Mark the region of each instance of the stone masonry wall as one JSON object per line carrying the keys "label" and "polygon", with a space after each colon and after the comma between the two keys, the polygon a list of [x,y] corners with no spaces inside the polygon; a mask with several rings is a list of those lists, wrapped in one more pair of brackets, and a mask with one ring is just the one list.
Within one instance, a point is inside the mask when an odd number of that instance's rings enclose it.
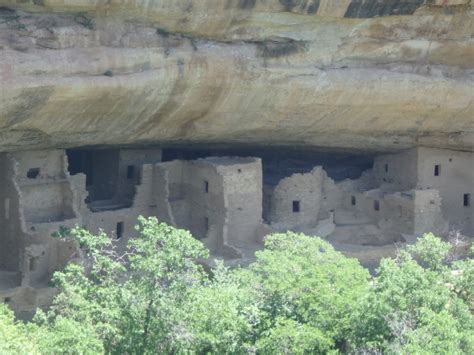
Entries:
{"label": "stone masonry wall", "polygon": [[272,223],[276,223],[284,225],[291,229],[300,226],[316,226],[322,202],[322,186],[324,178],[322,167],[318,167],[306,174],[295,174],[280,181],[278,185],[274,188],[270,204],[270,219]]}

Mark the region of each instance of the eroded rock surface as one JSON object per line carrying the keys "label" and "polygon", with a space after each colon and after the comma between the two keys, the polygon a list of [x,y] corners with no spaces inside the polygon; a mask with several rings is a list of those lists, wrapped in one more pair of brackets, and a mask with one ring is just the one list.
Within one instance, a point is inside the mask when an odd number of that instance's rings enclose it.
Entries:
{"label": "eroded rock surface", "polygon": [[469,150],[474,147],[474,14],[470,0],[394,1],[348,0],[131,0],[0,0],[0,151],[94,145],[201,143],[291,144],[378,151],[398,150],[418,145]]}

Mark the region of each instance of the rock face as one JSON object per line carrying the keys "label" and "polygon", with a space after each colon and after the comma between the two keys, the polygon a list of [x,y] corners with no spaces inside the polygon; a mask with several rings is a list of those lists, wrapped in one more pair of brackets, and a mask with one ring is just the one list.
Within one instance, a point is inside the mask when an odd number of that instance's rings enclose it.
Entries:
{"label": "rock face", "polygon": [[97,145],[124,145],[205,143],[295,145],[375,151],[395,151],[419,145],[466,150],[474,149],[474,11],[470,0],[153,0],[0,0],[0,151]]}

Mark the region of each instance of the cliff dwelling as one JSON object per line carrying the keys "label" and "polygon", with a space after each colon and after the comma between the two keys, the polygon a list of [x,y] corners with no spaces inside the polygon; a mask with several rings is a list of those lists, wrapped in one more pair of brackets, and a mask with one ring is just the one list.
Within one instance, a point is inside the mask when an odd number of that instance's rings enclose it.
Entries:
{"label": "cliff dwelling", "polygon": [[209,248],[213,256],[232,262],[245,263],[252,259],[254,252],[262,247],[264,236],[276,232],[294,231],[325,238],[337,248],[348,253],[368,252],[400,243],[412,243],[423,233],[432,232],[443,237],[454,229],[469,237],[474,234],[472,201],[474,173],[474,153],[421,147],[394,154],[369,155],[356,158],[339,153],[318,153],[281,153],[280,161],[276,153],[256,150],[253,158],[247,150],[234,152],[214,150],[212,155],[196,158],[211,153],[195,150],[180,151],[155,148],[131,149],[123,148],[28,151],[0,154],[1,201],[0,208],[1,235],[0,296],[14,307],[24,310],[44,303],[51,291],[47,286],[52,273],[80,255],[75,244],[53,236],[60,229],[80,225],[95,233],[102,229],[113,238],[118,248],[124,248],[128,239],[134,237],[134,229],[138,216],[156,216],[161,221],[189,231]]}

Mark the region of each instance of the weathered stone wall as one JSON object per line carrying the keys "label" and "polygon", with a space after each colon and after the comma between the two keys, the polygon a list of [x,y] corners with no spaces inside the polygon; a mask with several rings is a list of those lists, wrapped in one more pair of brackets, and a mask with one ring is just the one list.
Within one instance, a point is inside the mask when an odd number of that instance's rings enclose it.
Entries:
{"label": "weathered stone wall", "polygon": [[[134,198],[136,186],[140,184],[141,180],[141,167],[146,164],[153,164],[161,161],[161,149],[155,148],[149,148],[147,149],[121,149],[119,152],[119,163],[117,175],[118,179],[117,186],[117,194],[119,198],[130,199]],[[129,169],[133,169],[130,172]]]}
{"label": "weathered stone wall", "polygon": [[[169,194],[169,201],[173,215],[173,219],[178,227],[190,230],[193,235],[201,239],[212,252],[232,252],[232,248],[244,247],[257,241],[257,229],[262,223],[262,168],[260,159],[254,158],[230,158],[224,157],[201,159],[190,161],[175,161],[158,164],[157,167],[166,171],[166,178]],[[161,209],[167,209],[166,202],[162,201]]]}
{"label": "weathered stone wall", "polygon": [[18,190],[14,184],[13,176],[15,175],[13,161],[5,154],[0,154],[0,269],[3,270],[18,272],[20,268],[20,251],[23,245],[23,233],[21,229],[20,218],[20,211]]}
{"label": "weathered stone wall", "polygon": [[[438,190],[414,190],[414,226],[413,235],[418,236],[422,235],[425,233],[432,233],[443,236],[448,232],[449,226],[448,220],[450,219],[451,215],[445,215],[444,210],[443,201]],[[470,230],[468,233],[472,233]]]}
{"label": "weathered stone wall", "polygon": [[[418,176],[417,187],[423,189],[433,189],[438,190],[442,201],[442,208],[443,214],[450,222],[452,228],[460,231],[469,235],[474,235],[474,154],[471,152],[464,152],[425,148],[422,147],[418,149]],[[464,194],[469,194],[469,206],[464,206]],[[439,164],[439,175],[435,177],[435,166]]]}
{"label": "weathered stone wall", "polygon": [[[72,180],[76,194],[79,196],[76,202],[79,206],[80,214],[82,218],[84,226],[93,233],[97,233],[102,230],[114,239],[119,251],[125,250],[129,239],[136,236],[135,226],[140,215],[147,217],[157,215],[158,209],[156,202],[153,196],[154,188],[154,172],[153,165],[149,164],[141,166],[137,164],[137,173],[141,176],[140,180],[140,184],[135,187],[135,192],[130,206],[113,208],[112,204],[110,208],[106,208],[109,201],[104,201],[104,208],[100,210],[91,210],[85,200],[88,194],[85,185],[86,178],[84,174],[78,174],[74,176]],[[121,235],[117,234],[121,232]]]}
{"label": "weathered stone wall", "polygon": [[16,179],[21,191],[21,201],[26,223],[44,223],[67,220],[77,217],[72,204],[72,197],[68,182],[66,179],[64,161],[64,152],[57,150],[49,151],[32,151],[12,153],[10,155],[18,166]]}
{"label": "weathered stone wall", "polygon": [[[319,213],[322,203],[322,186],[325,176],[321,167],[317,167],[309,173],[303,174],[295,174],[280,181],[278,185],[274,188],[270,204],[270,222],[285,225],[288,229],[296,228],[300,226],[315,227],[319,219]],[[293,211],[296,206],[297,211]]]}
{"label": "weathered stone wall", "polygon": [[[77,250],[76,245],[70,242],[52,238],[51,234],[61,226],[70,227],[80,223],[73,201],[75,198],[72,190],[68,189],[66,175],[66,163],[64,152],[58,151],[36,151],[10,154],[4,155],[0,158],[2,167],[0,197],[2,204],[2,230],[0,234],[2,245],[0,275],[0,290],[6,286],[8,290],[12,290],[16,287],[40,287],[48,282],[53,272],[63,268]],[[14,291],[10,297],[7,291],[6,299],[11,299],[13,309],[21,305],[26,301],[22,298],[25,293]],[[14,271],[13,275],[7,276],[7,271]],[[35,301],[32,297],[30,303]]]}
{"label": "weathered stone wall", "polygon": [[226,215],[224,240],[225,244],[239,248],[246,247],[255,243],[257,239],[257,229],[262,225],[262,210],[263,190],[262,163],[260,159],[256,158],[243,158],[221,159],[217,158],[209,161],[216,165],[218,173],[222,176],[223,182],[223,193]]}
{"label": "weathered stone wall", "polygon": [[417,182],[418,160],[419,158],[416,150],[409,150],[398,154],[383,155],[375,159],[374,167],[373,169],[374,177],[378,185],[393,191],[400,191],[409,190],[417,186]]}
{"label": "weathered stone wall", "polygon": [[170,201],[169,181],[169,171],[159,164],[153,165],[153,179],[152,198],[153,202],[151,207],[156,210],[156,216],[159,216],[159,221],[166,223],[173,226],[177,225],[173,211]]}
{"label": "weathered stone wall", "polygon": [[[212,225],[216,229],[216,233],[222,238],[225,218],[227,212],[224,202],[224,186],[222,177],[218,172],[215,166],[204,161],[199,160],[186,163],[183,172],[183,180],[186,199],[189,201],[190,215],[189,224],[191,233],[198,238],[205,239]],[[210,245],[210,249],[216,249],[217,245]],[[221,239],[220,244],[224,244]]]}

